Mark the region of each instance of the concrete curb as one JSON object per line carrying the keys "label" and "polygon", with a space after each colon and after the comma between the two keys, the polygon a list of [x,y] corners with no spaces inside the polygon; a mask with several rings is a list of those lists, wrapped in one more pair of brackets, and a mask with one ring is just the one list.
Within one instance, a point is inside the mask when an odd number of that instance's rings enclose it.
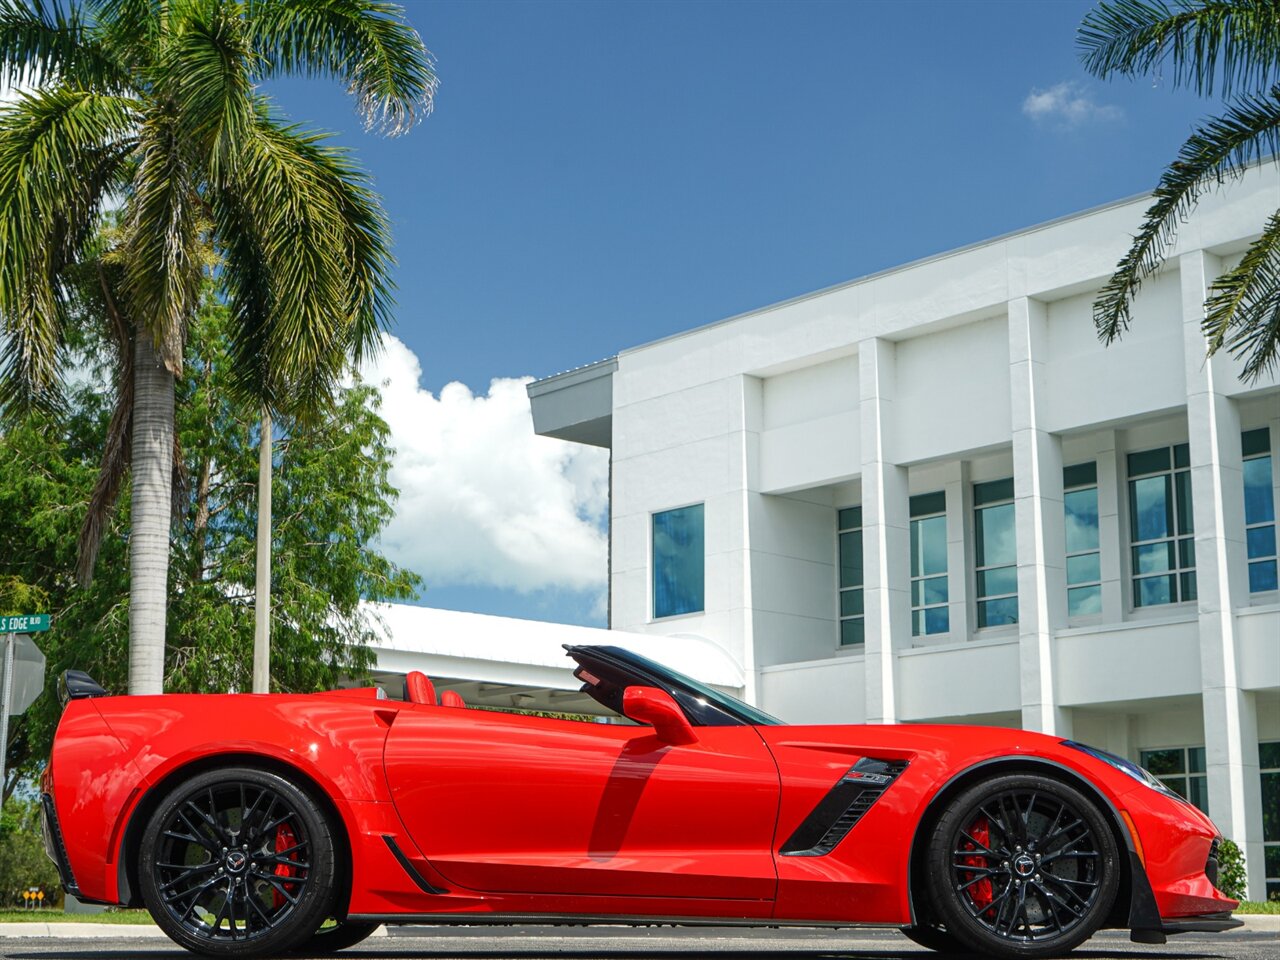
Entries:
{"label": "concrete curb", "polygon": [[[143,939],[165,938],[165,934],[156,926],[148,924],[118,924],[62,922],[0,922],[0,939],[7,938],[98,940]],[[1237,917],[1245,922],[1240,932],[1258,933],[1270,932],[1280,935],[1280,915],[1244,915]],[[372,935],[376,937],[389,936],[386,926],[380,928]],[[839,931],[840,936],[856,935],[857,927]],[[486,928],[484,936],[501,938],[494,928]],[[746,929],[735,931],[744,936],[749,933]]]}

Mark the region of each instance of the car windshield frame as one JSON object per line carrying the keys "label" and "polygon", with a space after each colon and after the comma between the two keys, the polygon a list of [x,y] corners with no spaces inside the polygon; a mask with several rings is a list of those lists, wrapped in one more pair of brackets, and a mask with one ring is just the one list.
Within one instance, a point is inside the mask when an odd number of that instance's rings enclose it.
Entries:
{"label": "car windshield frame", "polygon": [[[739,699],[634,652],[610,645],[565,645],[566,653],[579,664],[578,677],[584,669],[605,667],[614,677],[606,678],[611,686],[622,688],[630,685],[655,687],[663,690],[673,697],[694,726],[783,726],[785,722]],[[603,705],[621,714],[620,701],[616,704],[597,697],[591,682],[584,682],[583,690]]]}

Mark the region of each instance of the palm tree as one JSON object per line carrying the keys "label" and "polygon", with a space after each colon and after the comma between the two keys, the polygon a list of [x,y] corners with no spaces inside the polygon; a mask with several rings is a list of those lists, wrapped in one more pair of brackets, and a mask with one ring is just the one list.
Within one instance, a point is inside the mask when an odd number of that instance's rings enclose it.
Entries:
{"label": "palm tree", "polygon": [[[1280,50],[1280,1],[1270,0],[1105,0],[1083,20],[1077,39],[1086,68],[1099,78],[1157,73],[1176,86],[1191,87],[1204,96],[1217,90],[1230,99],[1224,113],[1199,124],[1163,173],[1136,237],[1094,305],[1094,317],[1101,339],[1110,344],[1129,327],[1131,303],[1143,280],[1159,269],[1178,226],[1206,189],[1242,174],[1247,166],[1280,149]],[[1256,380],[1275,367],[1280,356],[1280,210],[1273,212],[1237,267],[1224,273],[1211,285],[1203,327],[1210,355],[1225,347],[1242,362],[1245,379]]]}
{"label": "palm tree", "polygon": [[[181,376],[184,338],[205,278],[211,276],[231,308],[231,351],[237,365],[237,388],[269,409],[298,412],[322,410],[347,359],[374,349],[390,305],[388,225],[366,177],[343,152],[323,143],[323,137],[284,123],[258,87],[283,74],[327,75],[347,84],[368,124],[395,135],[429,111],[436,83],[429,54],[394,4],[373,0],[99,0],[68,6],[42,0],[0,0],[0,80],[29,89],[0,113],[0,406],[6,416],[59,405],[74,272],[93,268],[101,281],[122,373],[99,485],[82,540],[88,565],[126,465],[132,468],[130,551],[130,693],[162,691],[171,497],[173,489],[175,377]],[[116,236],[104,249],[97,228],[109,208],[119,208]]]}

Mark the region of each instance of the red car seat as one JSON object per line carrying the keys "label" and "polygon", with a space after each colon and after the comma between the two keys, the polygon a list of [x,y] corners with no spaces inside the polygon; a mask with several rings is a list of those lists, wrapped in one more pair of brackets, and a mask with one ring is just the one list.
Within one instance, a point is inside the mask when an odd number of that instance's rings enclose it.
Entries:
{"label": "red car seat", "polygon": [[436,697],[433,685],[427,676],[419,671],[412,671],[407,674],[405,683],[406,689],[406,697],[409,702],[428,705],[436,706]]}

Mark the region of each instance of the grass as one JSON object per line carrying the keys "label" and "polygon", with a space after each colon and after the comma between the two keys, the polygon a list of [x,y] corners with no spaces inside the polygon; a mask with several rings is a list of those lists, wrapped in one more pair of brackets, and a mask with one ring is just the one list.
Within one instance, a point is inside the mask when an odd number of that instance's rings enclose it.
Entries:
{"label": "grass", "polygon": [[1280,915],[1280,900],[1272,900],[1267,902],[1249,901],[1242,901],[1239,906],[1234,912],[1236,914],[1257,914]]}
{"label": "grass", "polygon": [[75,922],[117,924],[148,925],[153,922],[149,914],[144,910],[113,910],[97,913],[67,913],[61,910],[51,909],[32,910],[12,909],[0,909],[0,923],[19,922]]}

